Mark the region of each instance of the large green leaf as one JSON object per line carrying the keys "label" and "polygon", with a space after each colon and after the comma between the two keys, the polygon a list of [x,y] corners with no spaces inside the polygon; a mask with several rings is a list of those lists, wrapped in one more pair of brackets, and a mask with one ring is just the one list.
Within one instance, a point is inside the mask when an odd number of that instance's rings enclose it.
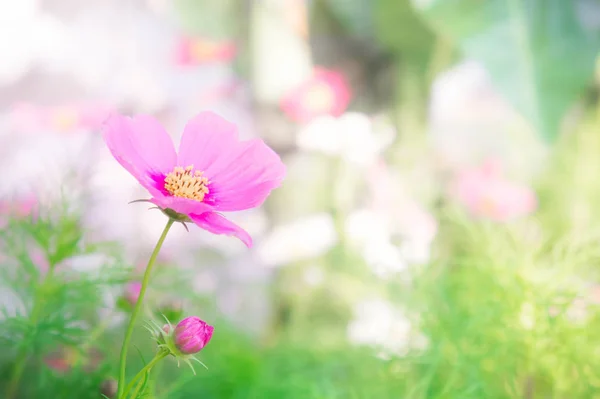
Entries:
{"label": "large green leaf", "polygon": [[550,141],[557,137],[562,118],[592,79],[595,59],[599,48],[599,33],[597,29],[583,27],[576,13],[577,0],[413,0],[413,2],[441,33],[456,41],[467,57],[482,62],[489,72],[498,89],[522,115],[526,117],[544,138]]}

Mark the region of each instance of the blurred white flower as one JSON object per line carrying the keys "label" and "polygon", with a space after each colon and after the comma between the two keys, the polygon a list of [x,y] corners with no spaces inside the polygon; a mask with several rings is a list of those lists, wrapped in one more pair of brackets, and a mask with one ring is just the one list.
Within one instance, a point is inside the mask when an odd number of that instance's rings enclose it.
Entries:
{"label": "blurred white flower", "polygon": [[48,51],[61,52],[60,46],[64,37],[64,28],[58,20],[41,12],[38,0],[20,0],[18,1],[6,1],[0,2],[0,45],[0,54],[2,54],[2,62],[0,62],[0,85],[10,83],[22,77],[36,62],[41,60]]}
{"label": "blurred white flower", "polygon": [[320,152],[332,156],[338,156],[348,161],[361,165],[368,165],[373,163],[381,152],[391,143],[395,135],[393,129],[385,129],[375,132],[370,117],[360,113],[346,113],[338,118],[327,116],[316,119],[300,130],[296,138],[296,143],[301,149]]}
{"label": "blurred white flower", "polygon": [[370,346],[376,348],[381,349],[389,353],[399,355],[404,355],[412,348],[416,346],[420,346],[421,339],[414,334],[412,324],[401,311],[397,309],[388,301],[381,299],[370,299],[359,302],[355,307],[354,312],[354,319],[348,324],[347,329],[348,339],[354,344]]}
{"label": "blurred white flower", "polygon": [[406,264],[399,249],[391,241],[392,236],[391,232],[390,219],[381,213],[368,209],[360,209],[351,213],[347,218],[345,224],[345,234],[351,244],[358,248],[367,263],[378,277],[387,277],[389,274],[405,270]]}
{"label": "blurred white flower", "polygon": [[441,159],[443,166],[454,169],[466,166],[482,158],[497,157],[505,161],[521,173],[534,173],[541,168],[546,151],[529,125],[499,93],[492,82],[488,72],[481,63],[469,60],[455,66],[437,77],[432,87],[429,115],[430,121],[430,135],[433,145]]}
{"label": "blurred white flower", "polygon": [[399,248],[388,240],[383,241],[369,241],[363,250],[363,255],[366,261],[376,275],[382,278],[387,278],[391,275],[405,270],[408,264]]}
{"label": "blurred white flower", "polygon": [[373,240],[386,240],[391,234],[390,219],[383,214],[370,209],[359,209],[350,213],[346,219],[345,228],[346,235],[351,242],[358,245],[362,245],[366,242]]}
{"label": "blurred white flower", "polygon": [[[408,202],[404,204],[399,203],[395,213],[387,213],[370,209],[359,209],[350,213],[345,222],[345,234],[351,244],[358,248],[367,263],[374,273],[383,278],[406,269],[407,265],[423,264],[429,262],[431,245],[437,230],[437,224],[432,217],[413,202]],[[393,241],[396,237],[401,241],[397,246]]]}
{"label": "blurred white flower", "polygon": [[260,260],[265,264],[269,266],[281,265],[300,260],[316,257],[324,253],[334,246],[338,239],[333,218],[329,213],[322,213],[309,216],[286,225],[278,226],[273,229],[270,233],[259,245],[257,249],[257,253]]}
{"label": "blurred white flower", "polygon": [[103,324],[107,328],[114,328],[124,324],[128,320],[128,316],[126,313],[119,311],[115,311],[117,298],[121,295],[121,291],[114,288],[103,290],[102,294],[103,300],[103,306],[98,309],[98,315]]}
{"label": "blurred white flower", "polygon": [[322,268],[316,265],[312,265],[307,267],[304,273],[304,279],[306,283],[310,286],[316,286],[320,285],[324,282],[325,278],[325,274]]}
{"label": "blurred white flower", "polygon": [[[72,257],[65,261],[65,265],[71,269],[76,272],[90,273],[90,274],[101,271],[102,268],[107,265],[107,263],[110,259],[110,257],[104,254],[100,253],[93,253],[91,254],[85,254]],[[102,276],[97,276],[100,278]]]}
{"label": "blurred white flower", "polygon": [[433,216],[418,203],[410,198],[407,198],[396,206],[398,207],[396,218],[397,224],[396,228],[402,240],[400,247],[403,259],[410,264],[424,264],[430,261],[430,251],[432,243],[437,233],[437,222]]}
{"label": "blurred white flower", "polygon": [[386,224],[387,233],[400,240],[398,246],[401,258],[408,264],[423,264],[428,262],[430,257],[430,247],[437,233],[438,226],[436,220],[430,212],[406,191],[402,176],[394,175],[388,166],[384,162],[379,162],[370,169],[368,180],[371,190],[372,198],[371,205],[372,213],[379,214],[378,219]]}

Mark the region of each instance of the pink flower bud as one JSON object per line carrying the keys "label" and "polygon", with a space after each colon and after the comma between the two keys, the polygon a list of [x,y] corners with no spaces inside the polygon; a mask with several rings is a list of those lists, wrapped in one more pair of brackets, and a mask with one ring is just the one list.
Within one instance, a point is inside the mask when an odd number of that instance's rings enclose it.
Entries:
{"label": "pink flower bud", "polygon": [[133,306],[137,303],[140,293],[142,284],[139,282],[130,282],[126,287],[124,296],[128,303]]}
{"label": "pink flower bud", "polygon": [[175,345],[180,352],[187,355],[196,353],[203,349],[207,345],[211,338],[215,327],[209,325],[205,322],[197,317],[187,317],[178,323],[173,333],[173,338]]}

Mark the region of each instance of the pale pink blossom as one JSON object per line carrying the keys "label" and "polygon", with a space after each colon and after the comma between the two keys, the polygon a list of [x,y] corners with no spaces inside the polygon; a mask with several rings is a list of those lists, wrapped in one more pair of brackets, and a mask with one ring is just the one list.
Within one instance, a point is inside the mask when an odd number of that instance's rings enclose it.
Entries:
{"label": "pale pink blossom", "polygon": [[133,118],[115,115],[108,120],[102,132],[108,147],[117,161],[143,185],[153,197],[149,200],[171,217],[183,222],[191,221],[209,232],[236,236],[248,246],[252,247],[252,239],[246,231],[224,217],[220,212],[239,211],[261,206],[272,190],[280,185],[285,175],[286,169],[279,156],[261,140],[239,141],[236,126],[212,112],[202,112],[185,126],[178,154],[169,135],[153,117],[141,115]]}
{"label": "pale pink blossom", "polygon": [[37,197],[33,195],[29,195],[13,200],[0,200],[0,219],[11,217],[24,218],[30,216],[37,219],[38,213],[38,209],[39,203]]}
{"label": "pale pink blossom", "polygon": [[44,106],[26,103],[20,103],[13,106],[11,110],[10,119],[11,126],[16,132],[33,133],[38,133],[41,131],[52,131],[64,133],[69,133],[82,130],[87,131],[92,131],[98,129],[107,118],[112,111],[112,108],[101,104],[83,103],[69,103],[60,105]]}
{"label": "pale pink blossom", "polygon": [[499,163],[492,161],[479,167],[465,170],[459,173],[451,184],[450,193],[453,198],[465,207],[474,216],[497,221],[506,221],[525,216],[535,211],[537,207],[537,199],[533,190],[525,185],[508,180],[504,175]]}
{"label": "pale pink blossom", "polygon": [[316,68],[313,73],[310,79],[304,82],[284,96],[281,101],[281,107],[286,114],[292,119],[299,122],[307,122],[319,116],[341,116],[346,109],[351,99],[351,92],[348,84],[344,76],[339,72],[320,68]]}
{"label": "pale pink blossom", "polygon": [[0,200],[0,229],[5,228],[9,223],[10,219],[19,219],[32,218],[35,222],[39,215],[39,205],[37,197],[29,195],[20,197],[21,198]]}

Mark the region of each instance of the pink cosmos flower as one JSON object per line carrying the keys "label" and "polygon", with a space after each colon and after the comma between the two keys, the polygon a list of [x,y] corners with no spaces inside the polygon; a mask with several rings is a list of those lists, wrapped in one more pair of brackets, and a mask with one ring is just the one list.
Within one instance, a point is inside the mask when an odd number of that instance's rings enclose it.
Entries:
{"label": "pink cosmos flower", "polygon": [[333,71],[320,68],[316,68],[311,78],[287,94],[281,101],[281,106],[284,112],[292,119],[299,122],[307,122],[319,116],[329,115],[338,117],[346,110],[351,98],[351,94],[349,86],[343,75],[337,71]]}
{"label": "pink cosmos flower", "polygon": [[202,38],[181,37],[176,47],[175,61],[177,65],[186,66],[198,65],[211,62],[226,62],[232,60],[235,56],[237,52],[237,48],[234,42],[228,41],[216,41]]}
{"label": "pink cosmos flower", "polygon": [[185,126],[178,153],[166,131],[155,119],[149,116],[137,116],[133,118],[115,115],[108,120],[102,132],[108,147],[117,161],[135,177],[152,195],[150,201],[160,208],[169,216],[181,222],[193,221],[198,226],[212,233],[236,236],[250,248],[253,241],[247,232],[221,215],[221,211],[240,211],[261,205],[273,189],[281,184],[286,170],[278,155],[261,140],[239,141],[236,126],[212,112],[202,112]]}
{"label": "pink cosmos flower", "polygon": [[507,221],[530,214],[537,208],[537,200],[534,192],[529,187],[512,182],[503,177],[500,165],[494,162],[489,162],[480,167],[466,170],[458,174],[451,187],[451,195],[468,209],[474,216],[486,218],[497,221]]}
{"label": "pink cosmos flower", "polygon": [[187,317],[178,323],[173,332],[173,340],[178,350],[183,354],[188,355],[196,353],[203,349],[208,343],[212,337],[214,331],[214,327],[209,325],[198,317]]}

